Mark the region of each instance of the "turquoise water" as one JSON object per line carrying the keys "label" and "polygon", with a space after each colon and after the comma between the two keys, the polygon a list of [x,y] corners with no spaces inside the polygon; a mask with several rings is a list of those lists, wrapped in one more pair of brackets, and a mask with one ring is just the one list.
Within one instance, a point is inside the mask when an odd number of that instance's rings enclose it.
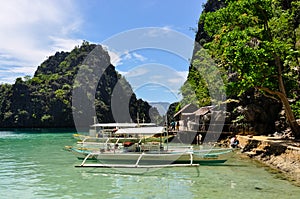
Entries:
{"label": "turquoise water", "polygon": [[0,134],[0,152],[1,156],[0,167],[0,198],[98,198],[151,199],[155,198],[159,199],[170,198],[178,199],[193,198],[248,198],[278,198],[285,199],[300,198],[300,188],[285,180],[276,174],[269,173],[266,168],[250,160],[241,159],[238,155],[232,156],[227,163],[221,166],[200,166],[198,169],[194,168],[168,168],[156,170],[153,172],[142,174],[136,174],[124,173],[118,170],[94,168],[75,168],[74,165],[78,165],[82,162],[78,160],[72,154],[62,149],[67,145],[72,145],[75,141],[72,137],[72,133],[22,133],[3,131]]}

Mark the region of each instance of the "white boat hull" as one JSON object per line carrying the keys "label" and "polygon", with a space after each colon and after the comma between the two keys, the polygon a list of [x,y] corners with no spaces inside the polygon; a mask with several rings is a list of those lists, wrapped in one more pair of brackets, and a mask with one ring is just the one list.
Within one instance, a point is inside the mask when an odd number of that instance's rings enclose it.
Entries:
{"label": "white boat hull", "polygon": [[196,154],[192,152],[181,152],[177,153],[175,152],[153,153],[135,153],[100,153],[95,156],[98,162],[102,164],[117,164],[150,165],[156,165],[165,164],[163,165],[172,164],[207,164],[224,163],[227,159],[222,156],[218,155],[208,154],[209,153],[203,154]]}

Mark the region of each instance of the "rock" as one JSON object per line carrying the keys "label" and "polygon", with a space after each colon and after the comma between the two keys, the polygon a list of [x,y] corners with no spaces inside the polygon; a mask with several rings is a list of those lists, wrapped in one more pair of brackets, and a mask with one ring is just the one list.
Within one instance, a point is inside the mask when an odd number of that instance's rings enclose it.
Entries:
{"label": "rock", "polygon": [[298,143],[285,140],[269,140],[265,138],[267,137],[263,137],[257,136],[259,137],[250,138],[246,136],[239,136],[240,143],[241,143],[245,146],[243,152],[251,158],[258,160],[263,163],[284,173],[287,177],[293,179],[295,183],[300,184],[300,147],[293,147],[298,145]]}

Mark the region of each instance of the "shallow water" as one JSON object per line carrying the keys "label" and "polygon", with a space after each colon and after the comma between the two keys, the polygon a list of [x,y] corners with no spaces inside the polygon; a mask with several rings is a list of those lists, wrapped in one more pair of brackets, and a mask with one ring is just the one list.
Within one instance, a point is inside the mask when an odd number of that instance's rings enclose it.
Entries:
{"label": "shallow water", "polygon": [[245,198],[282,198],[290,199],[295,198],[300,198],[300,187],[295,186],[290,182],[284,179],[278,174],[268,172],[267,168],[248,159],[242,159],[237,155],[233,155],[225,164],[218,166],[201,166],[198,168],[165,168],[142,174],[131,174],[131,170],[125,173],[119,170],[112,169],[88,168],[74,168],[81,163],[70,153],[63,149],[65,145],[72,145],[75,141],[72,137],[72,133],[48,133],[16,132],[2,131],[0,134],[0,153],[2,154],[0,164],[0,198],[122,198],[126,199],[155,198]]}

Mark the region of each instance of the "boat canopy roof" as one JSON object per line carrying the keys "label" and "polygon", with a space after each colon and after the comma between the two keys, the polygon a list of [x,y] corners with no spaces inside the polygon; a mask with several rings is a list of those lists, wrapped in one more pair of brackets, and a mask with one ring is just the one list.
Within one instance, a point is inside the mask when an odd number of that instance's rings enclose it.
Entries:
{"label": "boat canopy roof", "polygon": [[148,127],[132,128],[127,128],[119,129],[114,133],[117,134],[143,134],[150,135],[159,134],[164,132],[164,127],[159,126],[157,127]]}
{"label": "boat canopy roof", "polygon": [[107,128],[109,127],[114,128],[112,127],[125,128],[132,128],[142,126],[156,126],[156,124],[154,123],[139,123],[141,124],[135,123],[98,123],[91,126],[92,127],[103,127],[103,128],[107,127]]}

